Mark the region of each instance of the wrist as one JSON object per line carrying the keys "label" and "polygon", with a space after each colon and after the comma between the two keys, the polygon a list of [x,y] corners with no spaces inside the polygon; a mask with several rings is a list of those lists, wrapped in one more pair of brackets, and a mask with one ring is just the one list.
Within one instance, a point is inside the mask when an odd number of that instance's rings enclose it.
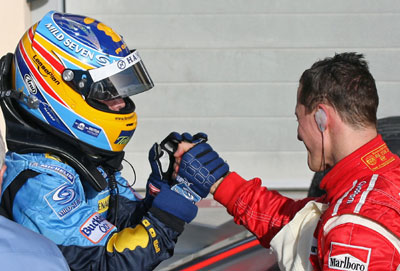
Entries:
{"label": "wrist", "polygon": [[152,207],[155,207],[176,217],[186,222],[186,223],[190,223],[195,217],[197,215],[198,207],[191,201],[179,194],[174,191],[170,190],[170,187],[166,185],[163,185],[160,190],[160,192],[154,199],[152,203]]}
{"label": "wrist", "polygon": [[225,178],[230,172],[228,172],[228,173],[213,184],[210,189],[210,193],[214,195],[215,192],[219,186],[223,181]]}

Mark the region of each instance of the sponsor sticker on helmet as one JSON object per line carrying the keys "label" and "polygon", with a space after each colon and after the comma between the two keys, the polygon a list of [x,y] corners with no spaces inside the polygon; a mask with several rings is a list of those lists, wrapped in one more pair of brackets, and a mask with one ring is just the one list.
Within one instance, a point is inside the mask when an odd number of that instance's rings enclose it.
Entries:
{"label": "sponsor sticker on helmet", "polygon": [[60,186],[54,190],[44,196],[47,203],[59,219],[63,219],[75,211],[81,204],[81,199],[77,195],[72,185],[67,183]]}
{"label": "sponsor sticker on helmet", "polygon": [[24,81],[28,89],[31,94],[36,94],[37,92],[37,86],[36,84],[30,75],[31,74],[25,74],[24,77]]}
{"label": "sponsor sticker on helmet", "polygon": [[80,228],[80,230],[81,234],[91,242],[95,244],[99,243],[115,226],[105,219],[102,215],[97,212],[92,215],[85,222]]}
{"label": "sponsor sticker on helmet", "polygon": [[97,53],[98,52],[92,50],[84,44],[88,44],[95,45],[91,42],[94,40],[93,36],[94,34],[90,31],[86,34],[87,29],[74,22],[72,19],[67,22],[73,25],[69,26],[74,29],[73,34],[79,31],[79,35],[75,36],[75,38],[81,39],[80,43],[78,40],[68,38],[64,31],[69,29],[66,26],[62,29],[55,25],[49,22],[44,25],[45,29],[50,32],[51,37],[46,33],[42,33],[48,38],[54,37],[53,42],[56,41],[60,42],[71,54],[77,55],[91,60],[95,60],[98,64],[103,66],[111,63],[110,59],[106,55]]}
{"label": "sponsor sticker on helmet", "polygon": [[32,59],[36,65],[39,72],[43,77],[49,77],[55,84],[60,85],[60,81],[59,81],[54,73],[54,71],[50,66],[50,68],[46,66],[40,58],[36,55],[34,55]]}
{"label": "sponsor sticker on helmet", "polygon": [[90,75],[93,81],[93,82],[97,82],[120,72],[123,70],[128,68],[132,66],[141,61],[141,59],[137,51],[134,51],[129,55],[121,59],[106,66],[104,66],[100,68],[89,70]]}
{"label": "sponsor sticker on helmet", "polygon": [[74,124],[73,125],[74,128],[82,132],[92,136],[97,138],[101,131],[101,129],[95,127],[79,120],[75,120]]}
{"label": "sponsor sticker on helmet", "polygon": [[114,143],[114,144],[125,145],[128,143],[133,134],[135,130],[131,130],[133,131],[121,131],[120,135],[118,137]]}
{"label": "sponsor sticker on helmet", "polygon": [[371,248],[369,248],[358,246],[349,245],[335,242],[331,242],[331,246],[328,261],[328,267],[335,270],[356,271],[367,271],[369,265],[371,250]]}

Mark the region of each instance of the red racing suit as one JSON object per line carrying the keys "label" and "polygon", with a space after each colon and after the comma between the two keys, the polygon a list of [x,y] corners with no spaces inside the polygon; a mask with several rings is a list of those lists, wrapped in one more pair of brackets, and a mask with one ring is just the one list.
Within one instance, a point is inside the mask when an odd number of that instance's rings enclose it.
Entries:
{"label": "red racing suit", "polygon": [[232,214],[236,223],[243,225],[257,237],[263,246],[269,247],[271,239],[311,200],[327,204],[328,208],[321,216],[314,232],[317,247],[310,248],[310,255],[309,259],[314,270],[358,270],[365,271],[400,270],[400,158],[391,153],[379,134],[378,136],[336,164],[323,179],[320,185],[327,193],[320,198],[307,198],[297,201],[283,196],[278,193],[261,186],[261,180],[257,178],[247,181],[234,172],[229,174],[219,186],[214,195],[215,199],[227,208],[228,213]]}

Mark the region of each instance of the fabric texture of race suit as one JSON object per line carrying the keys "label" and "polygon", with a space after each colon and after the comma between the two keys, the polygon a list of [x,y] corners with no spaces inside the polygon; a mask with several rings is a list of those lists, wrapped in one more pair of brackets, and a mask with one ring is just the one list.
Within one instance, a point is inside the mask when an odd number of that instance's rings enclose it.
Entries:
{"label": "fabric texture of race suit", "polygon": [[[118,171],[114,175],[119,187],[117,225],[113,225],[114,213],[110,199],[110,188],[98,193],[86,182],[80,180],[79,176],[72,167],[45,154],[20,154],[9,152],[6,157],[7,170],[3,181],[3,192],[23,170],[31,170],[41,174],[27,180],[17,193],[14,200],[12,213],[14,221],[45,236],[56,243],[63,253],[72,270],[153,270],[161,261],[171,257],[177,238],[181,231],[174,224],[178,224],[175,217],[161,210],[151,207],[149,211],[145,206],[143,199],[130,188],[127,182]],[[106,177],[106,173],[99,168],[100,172]]]}
{"label": "fabric texture of race suit", "polygon": [[[214,194],[214,198],[227,208],[228,213],[232,214],[235,222],[242,225],[255,234],[263,246],[270,247],[271,239],[286,225],[294,218],[297,212],[304,208],[308,202],[315,201],[328,205],[327,209],[322,213],[309,243],[312,247],[305,247],[309,252],[309,259],[313,270],[400,270],[400,161],[399,157],[390,152],[380,135],[378,136],[337,163],[324,178],[320,185],[327,193],[320,198],[307,198],[300,200],[293,200],[261,186],[261,180],[257,178],[247,181],[234,172],[230,173],[219,186]],[[296,251],[287,252],[292,253],[294,258]],[[300,237],[303,232],[297,232]]]}

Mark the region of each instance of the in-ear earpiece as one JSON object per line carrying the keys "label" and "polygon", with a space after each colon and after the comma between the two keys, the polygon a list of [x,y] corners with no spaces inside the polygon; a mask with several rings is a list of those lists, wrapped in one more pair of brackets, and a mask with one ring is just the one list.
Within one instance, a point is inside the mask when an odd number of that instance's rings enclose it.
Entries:
{"label": "in-ear earpiece", "polygon": [[327,119],[325,111],[321,108],[319,108],[315,114],[315,120],[320,131],[323,132],[325,131],[326,125],[326,119]]}

